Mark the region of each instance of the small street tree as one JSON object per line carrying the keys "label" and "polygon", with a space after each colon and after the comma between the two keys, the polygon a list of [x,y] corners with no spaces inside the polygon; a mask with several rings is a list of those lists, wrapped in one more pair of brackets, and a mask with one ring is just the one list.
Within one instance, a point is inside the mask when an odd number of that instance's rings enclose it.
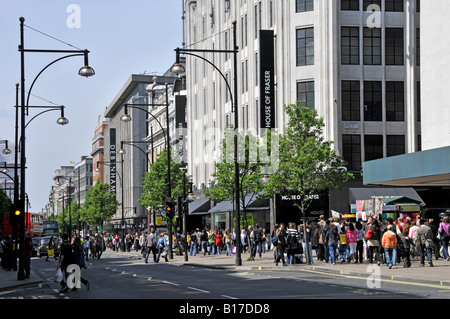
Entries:
{"label": "small street tree", "polygon": [[[260,140],[249,132],[242,131],[239,135],[238,143],[239,171],[239,200],[243,215],[241,222],[241,227],[248,228],[247,209],[248,205],[254,200],[263,196],[262,169],[266,164],[260,161]],[[204,192],[207,198],[215,202],[219,202],[227,200],[235,202],[236,195],[234,153],[234,129],[230,126],[226,131],[222,144],[221,151],[221,161],[216,162],[216,170],[212,175],[209,188],[205,189]]]}
{"label": "small street tree", "polygon": [[81,221],[96,226],[102,226],[103,222],[109,222],[115,214],[118,206],[120,205],[116,199],[115,194],[110,191],[110,185],[105,183],[106,184],[101,184],[99,180],[95,185],[89,189],[86,195],[84,203],[81,210]]}
{"label": "small street tree", "polygon": [[[285,133],[280,136],[279,164],[277,173],[270,175],[270,179],[265,188],[267,193],[292,196],[293,200],[303,220],[303,228],[306,232],[305,213],[312,201],[317,195],[329,193],[334,189],[338,189],[340,184],[350,179],[353,175],[347,172],[346,161],[332,149],[332,141],[326,141],[323,136],[324,120],[320,118],[315,110],[301,106],[299,101],[297,104],[286,105],[285,110],[289,118]],[[307,247],[306,251],[308,264],[310,262],[309,249]],[[306,248],[309,244],[305,240]]]}
{"label": "small street tree", "polygon": [[[150,165],[149,170],[143,179],[142,184],[143,193],[138,201],[143,207],[149,207],[153,210],[156,210],[165,205],[165,200],[168,195],[168,189],[167,178],[168,174],[167,159],[167,150],[164,148],[158,156],[154,163]],[[185,172],[180,169],[180,163],[171,162],[171,197],[175,199],[179,196],[183,196],[183,187],[182,183]]]}

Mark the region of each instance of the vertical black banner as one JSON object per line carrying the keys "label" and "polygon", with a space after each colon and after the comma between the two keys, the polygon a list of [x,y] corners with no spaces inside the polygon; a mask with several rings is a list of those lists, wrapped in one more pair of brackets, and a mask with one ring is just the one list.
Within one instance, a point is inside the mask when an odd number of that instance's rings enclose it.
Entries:
{"label": "vertical black banner", "polygon": [[260,83],[260,127],[264,129],[270,129],[275,128],[275,87],[274,80],[275,82],[274,51],[274,32],[271,30],[260,30]]}
{"label": "vertical black banner", "polygon": [[174,159],[181,163],[181,166],[184,167],[187,165],[187,132],[186,109],[187,99],[185,95],[175,95],[175,119],[176,141],[176,155]]}
{"label": "vertical black banner", "polygon": [[116,192],[116,154],[117,156],[116,149],[116,129],[114,128],[110,128],[110,143],[109,147],[110,171],[110,191],[115,194]]}

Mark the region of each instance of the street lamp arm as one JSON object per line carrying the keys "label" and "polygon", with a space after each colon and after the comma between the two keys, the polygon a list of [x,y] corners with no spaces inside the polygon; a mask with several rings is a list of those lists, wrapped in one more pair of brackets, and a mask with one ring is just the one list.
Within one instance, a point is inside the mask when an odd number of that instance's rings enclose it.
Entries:
{"label": "street lamp arm", "polygon": [[[206,62],[219,72],[219,73],[224,80],[226,84],[227,88],[229,92],[231,101],[233,101],[233,96],[234,96],[230,85],[227,78],[226,77],[223,73],[217,66],[207,59],[202,56],[192,53],[193,52],[203,52],[228,53],[232,53],[235,51],[227,50],[201,50],[189,49],[191,50],[181,49],[178,48],[174,50],[178,51],[176,52],[182,53],[196,57]],[[233,109],[235,109],[235,105],[233,105]]]}
{"label": "street lamp arm", "polygon": [[[81,56],[85,54],[86,53],[78,53],[76,54],[72,54],[61,57],[53,61],[43,68],[37,75],[33,81],[28,92],[26,103],[27,108],[28,107],[30,96],[32,90],[35,83],[42,73],[49,67],[55,63],[61,60],[71,57],[77,56]],[[30,50],[22,50],[25,52],[43,52],[52,51],[50,50],[34,51]],[[65,52],[69,52],[67,51],[62,51]],[[68,51],[71,52],[75,52],[73,51]]]}
{"label": "street lamp arm", "polygon": [[[158,118],[151,113],[144,109],[138,107],[134,104],[124,104],[125,109],[126,108],[128,107],[140,110],[146,113],[152,117],[159,125],[161,128],[162,129],[166,145],[168,144],[167,142],[166,131],[159,120],[158,119]],[[155,104],[145,104],[146,106],[150,106]],[[138,104],[143,106],[144,106],[144,104]],[[126,112],[126,109],[125,110]]]}
{"label": "street lamp arm", "polygon": [[50,108],[46,110],[39,113],[33,117],[26,123],[25,128],[27,128],[27,127],[30,123],[32,121],[37,117],[42,114],[46,113],[47,112],[60,110],[60,109],[64,107],[62,106],[60,106],[56,107],[48,107]]}

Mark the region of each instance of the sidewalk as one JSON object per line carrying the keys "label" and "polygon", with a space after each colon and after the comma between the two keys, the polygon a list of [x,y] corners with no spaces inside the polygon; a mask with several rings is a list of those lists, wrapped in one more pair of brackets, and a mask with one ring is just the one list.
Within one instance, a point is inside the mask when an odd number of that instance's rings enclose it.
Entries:
{"label": "sidewalk", "polygon": [[[235,271],[246,271],[250,270],[257,271],[274,270],[282,272],[287,271],[303,271],[321,274],[329,274],[337,276],[354,276],[366,278],[370,276],[375,276],[379,269],[380,279],[405,283],[412,283],[434,285],[445,287],[450,289],[450,261],[446,261],[442,259],[437,260],[433,260],[434,267],[430,267],[426,261],[424,267],[420,267],[418,260],[412,261],[412,266],[409,268],[403,268],[402,264],[389,269],[382,264],[379,268],[375,265],[370,265],[367,261],[362,264],[338,263],[334,266],[314,259],[313,265],[300,264],[285,266],[284,267],[280,261],[279,266],[275,265],[272,252],[267,252],[263,254],[261,259],[258,254],[254,261],[248,260],[249,254],[245,253],[241,255],[242,262],[242,266],[236,266],[236,256],[227,257],[225,253],[218,255],[203,256],[201,253],[196,256],[188,256],[188,261],[185,261],[185,256],[174,255],[173,259],[169,260],[169,264],[180,266],[188,266],[205,267]],[[32,268],[30,279],[21,280],[17,280],[17,272],[0,270],[0,291],[10,290],[22,286],[42,283],[43,281]],[[128,257],[139,262],[144,262],[143,256],[139,253],[134,251],[128,252],[114,252],[108,249],[103,253],[102,258],[106,258],[115,256]],[[154,263],[151,255],[149,261],[149,266]],[[162,258],[161,264],[165,264]]]}

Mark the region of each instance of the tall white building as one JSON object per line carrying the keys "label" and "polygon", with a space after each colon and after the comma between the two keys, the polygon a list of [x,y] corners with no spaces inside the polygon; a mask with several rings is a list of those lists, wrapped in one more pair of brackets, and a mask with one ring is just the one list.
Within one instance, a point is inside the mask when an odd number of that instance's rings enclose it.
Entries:
{"label": "tall white building", "polygon": [[[187,0],[185,4],[186,49],[233,50],[233,20],[237,21],[238,73],[233,72],[233,55],[226,53],[206,53],[202,55],[221,71],[231,86],[236,76],[238,80],[238,94],[239,128],[252,130],[256,134],[261,134],[260,89],[260,30],[272,30],[274,35],[275,87],[275,126],[278,133],[283,133],[287,120],[282,106],[300,101],[306,106],[315,108],[326,123],[324,132],[326,139],[334,141],[334,147],[347,161],[349,170],[356,173],[356,178],[347,187],[362,186],[362,180],[359,174],[363,162],[375,159],[413,152],[421,149],[420,106],[420,49],[420,0],[250,0]],[[217,70],[201,59],[186,55],[186,66],[189,142],[189,168],[195,185],[199,188],[207,187],[217,159],[219,144],[226,126],[233,123],[232,103],[225,81]],[[330,200],[330,208],[348,212],[348,188],[334,200]]]}

